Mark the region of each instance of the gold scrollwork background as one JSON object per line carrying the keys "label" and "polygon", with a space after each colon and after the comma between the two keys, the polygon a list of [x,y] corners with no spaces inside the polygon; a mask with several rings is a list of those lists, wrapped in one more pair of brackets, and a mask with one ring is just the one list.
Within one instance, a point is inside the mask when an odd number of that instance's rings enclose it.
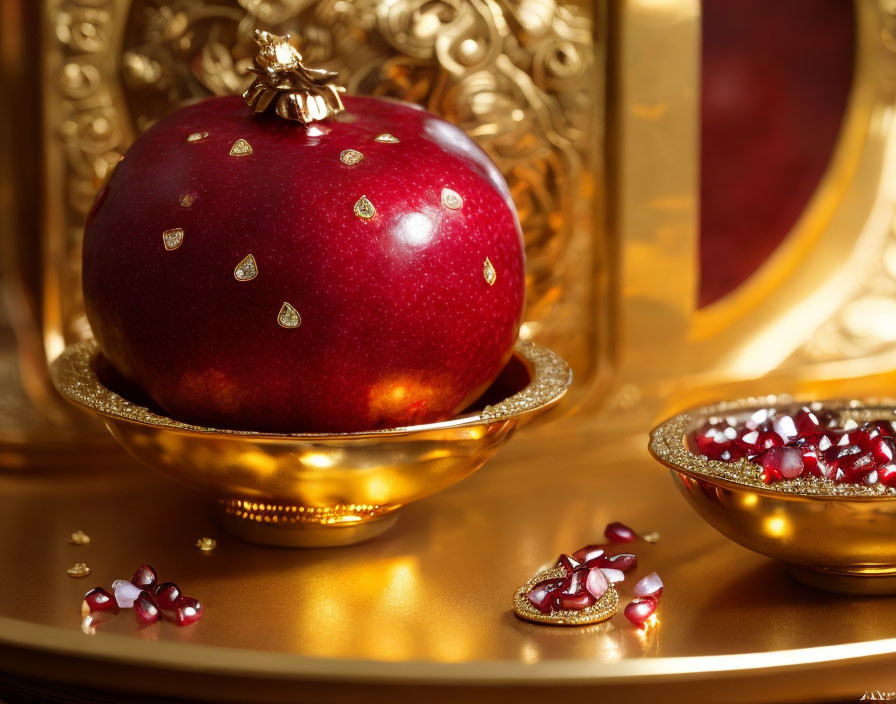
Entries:
{"label": "gold scrollwork background", "polygon": [[55,67],[58,111],[54,128],[64,146],[54,186],[65,194],[65,207],[47,233],[53,255],[47,263],[49,315],[45,324],[47,355],[54,358],[65,344],[88,334],[79,294],[80,230],[96,190],[135,136],[183,101],[214,94],[238,93],[246,87],[253,53],[252,32],[257,26],[279,32],[292,31],[308,63],[339,72],[350,93],[390,96],[416,102],[464,128],[493,158],[505,174],[521,217],[528,255],[528,310],[524,335],[535,335],[562,353],[583,377],[590,371],[594,333],[593,284],[597,253],[592,226],[601,169],[598,145],[603,125],[603,56],[595,47],[596,18],[593,4],[547,0],[247,0],[208,2],[194,0],[55,0],[49,4],[53,43],[59,50]]}

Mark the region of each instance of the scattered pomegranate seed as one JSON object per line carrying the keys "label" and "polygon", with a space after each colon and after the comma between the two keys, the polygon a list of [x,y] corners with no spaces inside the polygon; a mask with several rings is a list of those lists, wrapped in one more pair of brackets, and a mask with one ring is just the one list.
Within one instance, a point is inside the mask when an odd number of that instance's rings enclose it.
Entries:
{"label": "scattered pomegranate seed", "polygon": [[[137,621],[142,625],[153,623],[164,617],[176,622],[180,626],[193,624],[200,619],[204,609],[198,600],[183,595],[178,585],[173,582],[167,582],[156,585],[157,577],[155,570],[150,565],[142,565],[135,574],[132,581],[118,580],[113,581],[111,594],[102,588],[97,587],[87,593],[82,604],[82,614],[88,626],[100,619],[107,619],[121,608],[134,608]],[[133,582],[137,581],[150,585],[145,590]],[[563,580],[556,580],[558,588],[563,584]]]}
{"label": "scattered pomegranate seed", "polygon": [[621,553],[616,555],[603,555],[589,562],[587,566],[593,566],[616,569],[626,573],[637,567],[637,559],[635,555],[631,553]]}
{"label": "scattered pomegranate seed", "polygon": [[565,571],[567,575],[571,574],[574,570],[580,566],[579,561],[565,554],[561,554],[556,562],[555,567],[562,567]]}
{"label": "scattered pomegranate seed", "polygon": [[633,530],[627,526],[619,522],[612,522],[605,527],[605,537],[612,542],[622,543],[634,541],[637,536]]}
{"label": "scattered pomegranate seed", "polygon": [[608,591],[610,582],[601,568],[593,568],[588,570],[585,580],[585,588],[596,600],[599,599]]}
{"label": "scattered pomegranate seed", "polygon": [[572,553],[572,557],[580,563],[584,563],[601,556],[605,551],[604,546],[598,545],[587,545]]}
{"label": "scattered pomegranate seed", "polygon": [[173,582],[166,582],[157,586],[154,594],[156,602],[164,617],[175,620],[176,609],[178,600],[182,595],[181,591],[177,585]]}
{"label": "scattered pomegranate seed", "polygon": [[662,594],[663,588],[663,584],[656,572],[652,572],[644,577],[635,584],[633,591],[636,597],[651,597],[658,600]]}
{"label": "scattered pomegranate seed", "polygon": [[625,577],[624,573],[618,569],[608,568],[595,568],[600,570],[604,575],[609,583],[613,584],[618,583],[624,581]]}
{"label": "scattered pomegranate seed", "polygon": [[[565,580],[560,590],[555,595],[555,606],[560,610],[580,610],[595,604],[596,598],[586,588],[586,582],[588,575],[594,570],[574,570]],[[604,577],[604,586],[606,582]]]}
{"label": "scattered pomegranate seed", "polygon": [[135,601],[140,594],[141,588],[126,580],[115,580],[112,584],[113,593],[117,604],[120,608],[132,608]]}
{"label": "scattered pomegranate seed", "polygon": [[136,619],[140,625],[148,625],[154,623],[159,620],[161,616],[159,607],[152,595],[145,590],[141,590],[138,596],[133,603]]}
{"label": "scattered pomegranate seed", "polygon": [[119,608],[112,594],[101,587],[96,587],[86,593],[82,604],[81,613],[84,618],[93,613],[100,612],[110,612],[114,613],[118,612]]}
{"label": "scattered pomegranate seed", "polygon": [[529,602],[539,611],[545,614],[550,613],[558,591],[563,586],[563,579],[550,579],[537,582],[527,595]]}
{"label": "scattered pomegranate seed", "polygon": [[201,604],[197,599],[190,597],[181,597],[178,601],[176,613],[176,621],[178,626],[187,626],[199,621],[203,613],[203,608]]}
{"label": "scattered pomegranate seed", "polygon": [[143,589],[150,591],[155,588],[157,581],[157,574],[154,568],[146,564],[144,564],[136,570],[131,580],[133,584]]}
{"label": "scattered pomegranate seed", "polygon": [[654,614],[657,604],[656,600],[649,596],[647,597],[640,597],[636,598],[626,605],[624,612],[625,617],[634,625],[639,627],[643,627],[644,623]]}

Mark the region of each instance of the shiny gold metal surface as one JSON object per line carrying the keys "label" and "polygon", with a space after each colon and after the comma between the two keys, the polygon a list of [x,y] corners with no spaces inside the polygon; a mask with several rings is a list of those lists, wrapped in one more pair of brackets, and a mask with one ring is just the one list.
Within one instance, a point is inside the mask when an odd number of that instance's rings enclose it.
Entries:
{"label": "shiny gold metal surface", "polygon": [[253,60],[254,67],[247,69],[256,76],[242,96],[256,113],[263,113],[273,105],[276,114],[284,119],[299,121],[305,124],[335,116],[345,110],[340,95],[346,89],[333,83],[338,73],[319,69],[309,69],[304,66],[302,56],[290,43],[290,34],[279,36],[256,28],[253,36],[260,49]]}
{"label": "shiny gold metal surface", "polygon": [[223,528],[250,541],[282,546],[307,547],[346,545],[374,537],[392,525],[398,508],[441,491],[477,470],[507,441],[515,429],[556,405],[567,391],[572,379],[568,365],[554,353],[526,341],[518,342],[510,362],[485,397],[495,399],[488,405],[442,422],[385,430],[336,434],[270,434],[207,428],[179,422],[132,402],[107,387],[98,377],[98,346],[91,340],[70,345],[52,365],[53,380],[61,394],[72,402],[100,415],[113,435],[127,451],[150,466],[216,499]]}
{"label": "shiny gold metal surface", "polygon": [[[842,484],[820,479],[781,482],[765,486],[749,461],[727,464],[694,454],[686,449],[686,435],[710,417],[722,415],[746,416],[753,410],[793,404],[792,398],[783,403],[775,397],[747,399],[699,407],[670,418],[653,430],[649,447],[652,455],[671,470],[676,485],[697,513],[722,534],[749,549],[787,563],[790,573],[802,582],[821,589],[852,594],[896,594],[896,496],[878,487]],[[843,401],[825,403],[825,408],[857,420],[892,419],[896,413],[891,407]]]}
{"label": "shiny gold metal surface", "polygon": [[[214,527],[204,499],[126,458],[113,470],[0,479],[0,571],[0,660],[3,672],[57,683],[61,692],[75,699],[80,688],[137,696],[218,702],[453,702],[542,702],[556,697],[581,696],[590,701],[736,702],[857,701],[867,690],[896,690],[896,598],[839,596],[809,589],[792,580],[777,563],[737,545],[715,531],[678,496],[667,474],[645,453],[646,433],[610,434],[599,423],[574,420],[526,427],[481,471],[438,494],[405,507],[396,526],[382,536],[352,547],[301,551],[263,549],[231,538]],[[602,625],[571,629],[528,624],[511,614],[510,598],[519,585],[558,554],[600,540],[605,524],[620,519],[641,532],[658,531],[660,541],[638,546],[639,567],[632,580],[656,569],[665,585],[656,628],[642,635],[618,614]],[[207,613],[197,625],[181,629],[166,623],[139,630],[127,611],[88,635],[81,631],[80,601],[85,590],[127,576],[144,560],[204,602]],[[77,560],[94,570],[87,580],[74,580],[64,573]],[[91,536],[90,546],[70,546],[68,536],[78,528]],[[204,553],[194,545],[200,535],[217,538],[216,550]],[[624,604],[631,585],[618,585]]]}

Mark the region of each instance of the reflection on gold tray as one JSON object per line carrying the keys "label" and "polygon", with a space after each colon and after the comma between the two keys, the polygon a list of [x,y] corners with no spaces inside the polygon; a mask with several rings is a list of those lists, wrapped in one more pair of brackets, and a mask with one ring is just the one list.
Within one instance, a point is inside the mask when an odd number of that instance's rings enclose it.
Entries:
{"label": "reflection on gold tray", "polygon": [[[419,701],[419,685],[428,684],[427,702],[545,701],[546,697],[582,694],[619,697],[618,701],[790,701],[829,698],[856,700],[867,690],[893,691],[896,668],[896,598],[832,596],[798,585],[775,562],[745,550],[716,533],[677,494],[667,472],[645,453],[646,435],[603,435],[596,424],[564,420],[525,430],[481,471],[438,495],[407,507],[394,530],[356,547],[297,552],[255,547],[229,538],[214,529],[202,498],[136,465],[124,462],[116,472],[48,477],[0,477],[0,571],[0,663],[9,674],[59,682],[70,696],[77,686],[210,701],[338,701]],[[619,613],[606,623],[575,630],[550,628],[520,621],[509,610],[511,595],[542,564],[601,537],[605,524],[616,519],[662,535],[656,544],[639,546],[639,567],[633,579],[656,569],[666,585],[655,628],[644,633],[632,629]],[[87,636],[80,629],[79,600],[87,589],[130,574],[144,560],[207,604],[204,620],[186,629],[164,624],[138,630],[127,611]],[[72,580],[64,571],[81,560],[94,570],[88,579]],[[92,537],[89,546],[70,546],[68,535],[79,528]],[[202,553],[194,544],[204,534],[218,539],[217,549]]]}

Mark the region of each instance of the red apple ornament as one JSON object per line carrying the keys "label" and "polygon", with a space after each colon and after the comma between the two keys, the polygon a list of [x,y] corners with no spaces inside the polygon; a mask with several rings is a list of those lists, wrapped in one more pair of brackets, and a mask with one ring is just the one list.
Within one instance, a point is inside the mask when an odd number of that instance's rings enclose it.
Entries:
{"label": "red apple ornament", "polygon": [[157,123],[133,144],[89,213],[83,251],[83,285],[87,315],[103,354],[119,374],[145,391],[164,412],[182,421],[215,427],[277,432],[348,432],[437,421],[460,411],[482,394],[509,359],[518,331],[524,300],[524,253],[518,220],[505,182],[496,166],[462,130],[413,105],[365,96],[341,98],[327,73],[304,69],[285,39],[261,33],[256,82],[244,95],[258,115],[239,97],[213,98],[182,109]]}

